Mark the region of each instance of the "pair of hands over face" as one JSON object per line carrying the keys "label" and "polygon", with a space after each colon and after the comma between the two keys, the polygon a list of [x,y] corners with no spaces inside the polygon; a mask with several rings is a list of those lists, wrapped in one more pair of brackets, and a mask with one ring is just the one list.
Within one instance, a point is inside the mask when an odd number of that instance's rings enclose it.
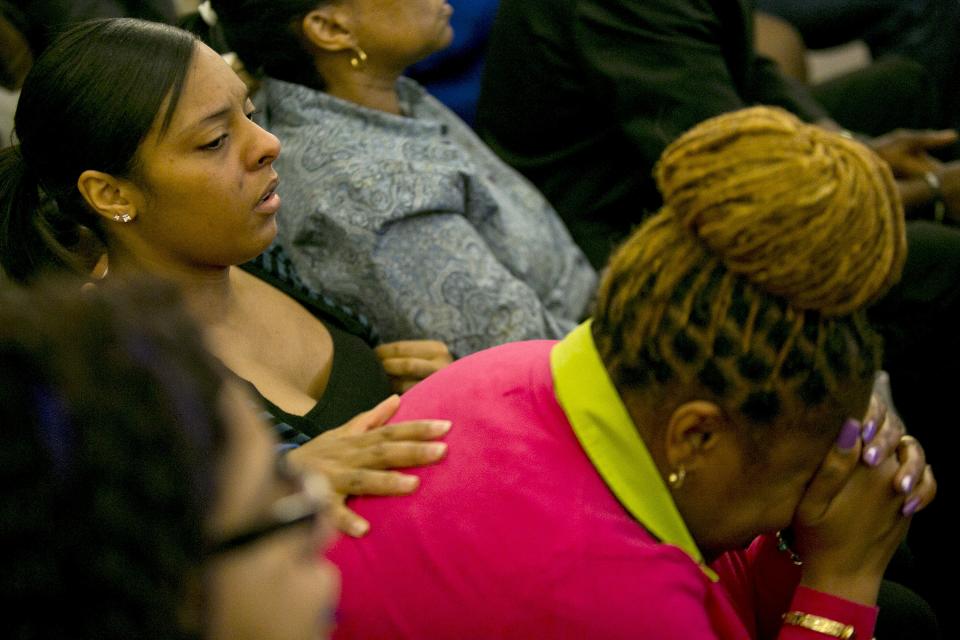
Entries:
{"label": "pair of hands over face", "polygon": [[936,492],[936,483],[921,446],[913,437],[906,435],[903,423],[892,410],[886,373],[878,376],[867,417],[862,424],[854,422],[844,430],[857,429],[858,436],[849,447],[842,436],[828,453],[800,502],[792,526],[795,550],[803,560],[801,583],[808,587],[866,604],[874,605],[883,574],[895,550],[905,536],[912,516],[931,502]]}
{"label": "pair of hands over face", "polygon": [[[322,434],[288,454],[293,462],[308,471],[324,474],[330,481],[337,497],[334,518],[337,528],[351,536],[363,536],[369,529],[369,523],[345,505],[345,499],[351,495],[402,495],[412,493],[419,484],[419,477],[393,470],[438,462],[446,453],[446,443],[433,441],[448,433],[451,425],[447,420],[421,420],[385,425],[400,406],[399,396],[393,395],[372,409],[358,415],[345,424]],[[378,346],[375,351],[398,394],[405,392],[418,382],[453,361],[445,343],[429,340],[413,340],[388,343]]]}

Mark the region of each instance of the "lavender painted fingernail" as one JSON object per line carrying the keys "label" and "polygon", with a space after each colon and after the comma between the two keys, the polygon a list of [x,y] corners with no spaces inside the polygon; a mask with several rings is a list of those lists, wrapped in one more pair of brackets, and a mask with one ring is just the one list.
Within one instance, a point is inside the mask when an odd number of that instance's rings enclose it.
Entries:
{"label": "lavender painted fingernail", "polygon": [[866,444],[873,440],[877,433],[878,427],[876,420],[870,419],[865,423],[862,435],[862,441]]}
{"label": "lavender painted fingernail", "polygon": [[914,480],[911,475],[907,475],[901,480],[900,485],[901,491],[906,494],[909,493],[913,486]]}
{"label": "lavender painted fingernail", "polygon": [[839,450],[844,451],[848,451],[854,447],[860,434],[860,423],[856,420],[851,418],[846,421],[841,429],[836,445]]}
{"label": "lavender painted fingernail", "polygon": [[920,502],[920,498],[915,497],[907,502],[904,506],[901,513],[905,516],[911,516],[915,512],[918,507]]}
{"label": "lavender painted fingernail", "polygon": [[879,448],[874,446],[867,448],[864,454],[863,458],[866,463],[867,464],[872,467],[877,465],[879,462]]}

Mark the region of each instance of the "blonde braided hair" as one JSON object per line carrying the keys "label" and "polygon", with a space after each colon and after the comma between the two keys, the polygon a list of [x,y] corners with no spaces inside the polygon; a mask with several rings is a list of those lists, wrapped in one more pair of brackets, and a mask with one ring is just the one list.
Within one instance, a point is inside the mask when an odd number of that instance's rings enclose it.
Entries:
{"label": "blonde braided hair", "polygon": [[634,386],[678,377],[685,381],[698,380],[701,386],[736,403],[737,408],[755,420],[769,423],[793,397],[812,407],[837,394],[846,380],[870,378],[879,362],[879,339],[870,329],[861,310],[878,299],[898,280],[907,254],[903,212],[889,168],[860,143],[805,123],[781,109],[757,106],[706,120],[673,142],[664,152],[654,171],[665,204],[614,255],[599,292],[594,331],[601,354],[619,385]]}

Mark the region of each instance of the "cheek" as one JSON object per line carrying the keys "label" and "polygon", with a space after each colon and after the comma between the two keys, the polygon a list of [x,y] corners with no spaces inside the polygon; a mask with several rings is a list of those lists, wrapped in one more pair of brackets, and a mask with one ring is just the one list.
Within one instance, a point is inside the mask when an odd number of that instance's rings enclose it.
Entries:
{"label": "cheek", "polygon": [[761,467],[757,467],[746,472],[729,488],[726,502],[716,502],[717,506],[727,504],[731,523],[735,522],[741,535],[750,537],[787,526],[792,519],[804,487],[804,480],[794,475]]}
{"label": "cheek", "polygon": [[238,193],[238,182],[242,183],[242,173],[236,169],[234,161],[225,159],[223,161],[199,163],[184,161],[166,166],[157,167],[148,178],[146,190],[154,206],[162,210],[193,211],[208,209],[212,206],[221,206],[228,201],[227,196]]}
{"label": "cheek", "polygon": [[210,639],[219,640],[288,640],[311,639],[328,634],[339,595],[339,572],[329,562],[306,557],[299,545],[268,545],[266,547],[229,560],[210,573],[209,588]]}
{"label": "cheek", "polygon": [[795,477],[777,484],[772,484],[764,500],[765,508],[765,528],[772,530],[784,528],[790,524],[806,488],[807,479],[805,475],[801,477]]}
{"label": "cheek", "polygon": [[793,520],[797,505],[799,501],[799,497],[794,495],[786,496],[776,504],[772,505],[768,514],[768,520],[765,526],[765,530],[779,530],[788,527]]}

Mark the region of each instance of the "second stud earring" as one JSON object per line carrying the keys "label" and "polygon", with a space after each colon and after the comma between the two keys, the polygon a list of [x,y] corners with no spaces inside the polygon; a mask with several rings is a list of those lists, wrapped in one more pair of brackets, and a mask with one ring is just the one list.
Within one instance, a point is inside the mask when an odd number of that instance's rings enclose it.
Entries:
{"label": "second stud earring", "polygon": [[354,47],[354,56],[350,58],[350,63],[353,68],[358,70],[364,67],[366,63],[367,59],[367,54],[359,47]]}

